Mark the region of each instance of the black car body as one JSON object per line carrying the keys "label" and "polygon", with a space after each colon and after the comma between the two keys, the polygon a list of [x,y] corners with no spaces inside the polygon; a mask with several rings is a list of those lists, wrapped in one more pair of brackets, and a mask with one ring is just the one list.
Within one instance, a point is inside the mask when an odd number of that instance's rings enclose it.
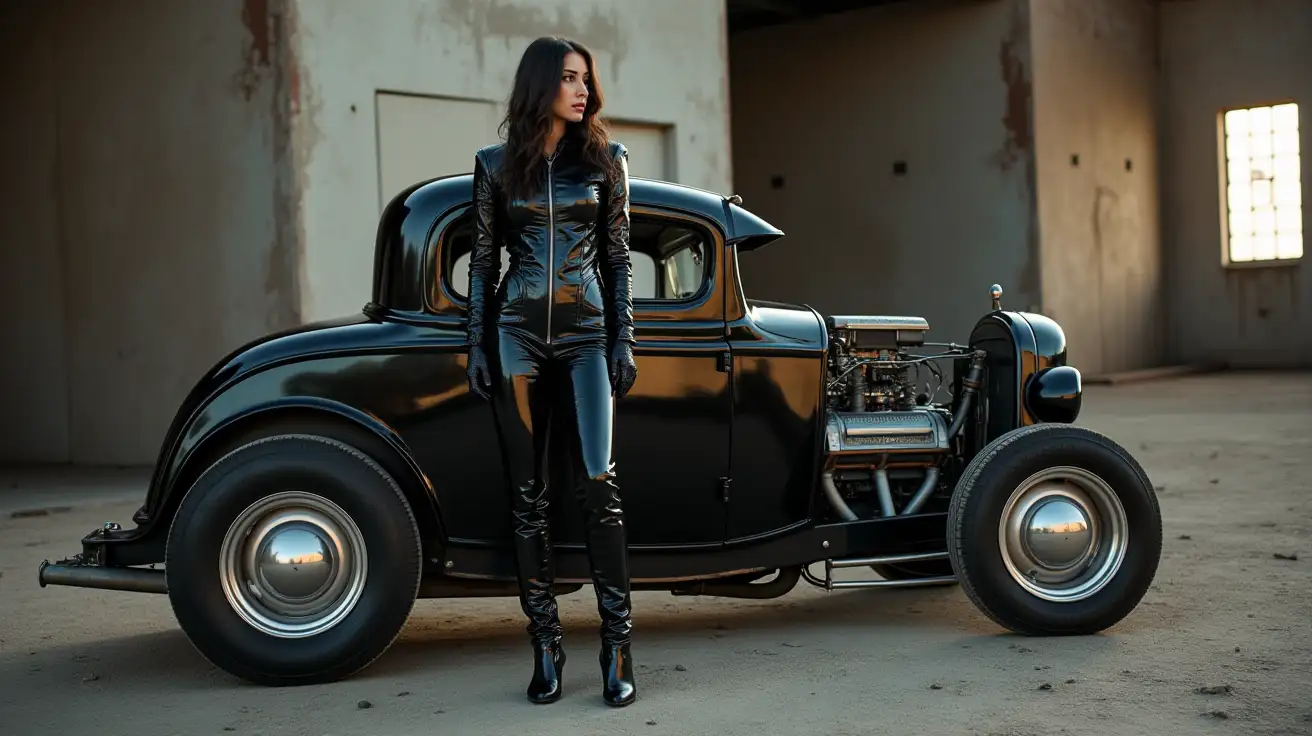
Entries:
{"label": "black car body", "polygon": [[[826,316],[809,307],[748,298],[739,279],[738,258],[783,236],[731,196],[636,177],[631,181],[637,383],[616,408],[614,452],[629,528],[633,588],[761,598],[785,595],[801,579],[826,588],[962,583],[968,595],[999,623],[1029,633],[1071,633],[1101,629],[1128,614],[1153,578],[1160,546],[1160,522],[1151,486],[1135,462],[1109,439],[1075,426],[1082,394],[1060,327],[1048,317],[1000,309],[986,310],[964,345],[926,343],[924,321],[908,317]],[[146,498],[127,529],[113,523],[84,537],[80,555],[41,568],[41,583],[169,593],[183,627],[205,654],[240,676],[263,682],[307,682],[345,676],[387,648],[416,597],[516,595],[508,495],[492,410],[467,388],[463,293],[472,233],[470,175],[426,181],[401,193],[386,206],[378,229],[372,298],[359,314],[268,335],[223,358],[187,395],[164,439]],[[254,641],[242,645],[233,621],[264,621],[232,585],[206,584],[214,552],[231,549],[235,514],[204,506],[202,496],[223,483],[242,483],[243,504],[261,497],[256,477],[240,482],[251,448],[308,436],[332,443],[353,470],[332,469],[337,478],[369,464],[400,499],[378,513],[415,532],[416,546],[382,552],[407,558],[401,583],[373,574],[379,548],[355,511],[356,539],[370,551],[356,563],[373,577],[351,578],[356,602],[338,620],[357,618],[373,633],[341,633],[348,623],[293,635],[291,622],[254,627],[263,635],[314,654],[290,664],[273,664]],[[581,517],[567,495],[552,507],[560,593],[589,582]],[[1017,484],[1053,468],[1079,468],[1103,485],[1080,495],[1042,491],[1016,499]],[[248,574],[276,589],[273,531],[264,548],[231,552],[233,582]],[[350,566],[340,539],[316,553],[324,588]],[[320,467],[291,451],[259,457],[289,478]],[[176,530],[184,508],[192,530],[214,529],[211,549]],[[1095,591],[1072,596],[1071,566],[1082,565]],[[879,578],[837,581],[833,569],[874,568]],[[371,585],[400,589],[369,606]],[[552,468],[552,483],[569,488],[568,468]],[[1068,580],[1028,591],[1024,580],[1042,578]],[[1035,506],[1014,521],[1004,515],[1018,503]],[[353,486],[329,509],[351,509]],[[295,621],[295,606],[284,603],[278,620]],[[1045,562],[1037,577],[1016,560]],[[932,368],[925,391],[919,386],[920,368]],[[343,652],[363,647],[373,654],[352,659]],[[1072,479],[1057,473],[1043,488]],[[281,541],[316,544],[306,535]]]}

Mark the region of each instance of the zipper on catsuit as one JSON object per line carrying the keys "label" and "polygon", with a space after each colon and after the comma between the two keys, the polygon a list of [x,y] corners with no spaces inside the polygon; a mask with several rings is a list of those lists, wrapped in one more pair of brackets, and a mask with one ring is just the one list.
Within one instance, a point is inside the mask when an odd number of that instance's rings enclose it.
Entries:
{"label": "zipper on catsuit", "polygon": [[552,308],[554,301],[554,193],[553,164],[558,149],[547,159],[548,170],[547,183],[549,230],[548,235],[549,250],[547,267],[548,273],[548,302],[547,306],[546,343],[551,345],[553,328],[552,319]]}

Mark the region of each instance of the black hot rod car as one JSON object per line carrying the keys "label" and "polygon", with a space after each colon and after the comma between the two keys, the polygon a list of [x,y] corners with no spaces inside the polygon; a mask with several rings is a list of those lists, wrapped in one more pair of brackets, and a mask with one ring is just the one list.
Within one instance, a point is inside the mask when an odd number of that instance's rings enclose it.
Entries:
{"label": "black hot rod car", "polygon": [[[732,197],[637,177],[631,183],[637,383],[616,408],[614,451],[628,518],[633,588],[677,594],[769,598],[785,595],[801,580],[825,589],[960,583],[968,597],[1000,626],[1032,635],[1089,634],[1114,624],[1136,607],[1155,574],[1161,549],[1160,514],[1152,486],[1135,460],[1109,438],[1073,424],[1081,405],[1081,375],[1067,363],[1064,332],[1044,315],[1002,310],[1000,287],[964,345],[926,341],[927,322],[912,316],[823,316],[809,307],[748,299],[741,284],[737,259],[783,235]],[[378,228],[372,298],[359,314],[270,335],[229,354],[198,382],[177,411],[132,529],[110,522],[81,539],[81,553],[39,569],[39,583],[167,594],[182,630],[208,659],[237,676],[268,685],[320,682],[348,676],[381,655],[402,629],[417,597],[515,596],[509,501],[493,413],[467,386],[463,293],[472,238],[471,175],[425,181],[400,193],[386,206]],[[567,496],[552,507],[560,595],[589,583],[581,517]],[[549,468],[552,485],[570,487],[569,468]]]}

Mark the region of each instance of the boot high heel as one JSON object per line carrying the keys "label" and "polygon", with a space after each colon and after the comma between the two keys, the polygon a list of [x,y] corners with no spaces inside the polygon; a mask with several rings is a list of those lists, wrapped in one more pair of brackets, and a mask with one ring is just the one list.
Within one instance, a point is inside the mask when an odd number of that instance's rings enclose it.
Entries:
{"label": "boot high heel", "polygon": [[554,702],[560,698],[562,693],[561,678],[566,656],[560,641],[533,641],[534,659],[534,673],[527,690],[527,699],[536,704],[545,704]]}
{"label": "boot high heel", "polygon": [[606,704],[615,707],[627,706],[636,699],[636,688],[633,677],[633,664],[630,652],[630,643],[621,645],[603,644],[600,658],[603,680],[603,697]]}

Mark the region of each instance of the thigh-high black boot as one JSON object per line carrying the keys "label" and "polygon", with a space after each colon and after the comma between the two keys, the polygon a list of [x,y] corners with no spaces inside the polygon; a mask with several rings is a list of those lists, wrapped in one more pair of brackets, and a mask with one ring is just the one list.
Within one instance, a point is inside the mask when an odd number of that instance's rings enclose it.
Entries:
{"label": "thigh-high black boot", "polygon": [[571,416],[577,440],[574,444],[578,495],[585,513],[587,546],[601,622],[601,645],[600,662],[603,680],[603,696],[606,703],[615,706],[629,705],[636,696],[630,647],[631,637],[631,602],[626,532],[623,512],[612,461],[613,400],[607,367],[605,345],[601,341],[568,347],[561,355],[571,391],[566,409]]}
{"label": "thigh-high black boot", "polygon": [[551,703],[561,697],[561,676],[566,656],[561,645],[562,629],[553,590],[554,569],[548,512],[549,499],[543,460],[552,389],[544,373],[545,357],[535,342],[512,331],[501,330],[499,336],[500,384],[494,397],[499,430],[511,485],[513,537],[521,606],[529,622],[527,627],[534,653],[534,674],[525,694],[534,703]]}

